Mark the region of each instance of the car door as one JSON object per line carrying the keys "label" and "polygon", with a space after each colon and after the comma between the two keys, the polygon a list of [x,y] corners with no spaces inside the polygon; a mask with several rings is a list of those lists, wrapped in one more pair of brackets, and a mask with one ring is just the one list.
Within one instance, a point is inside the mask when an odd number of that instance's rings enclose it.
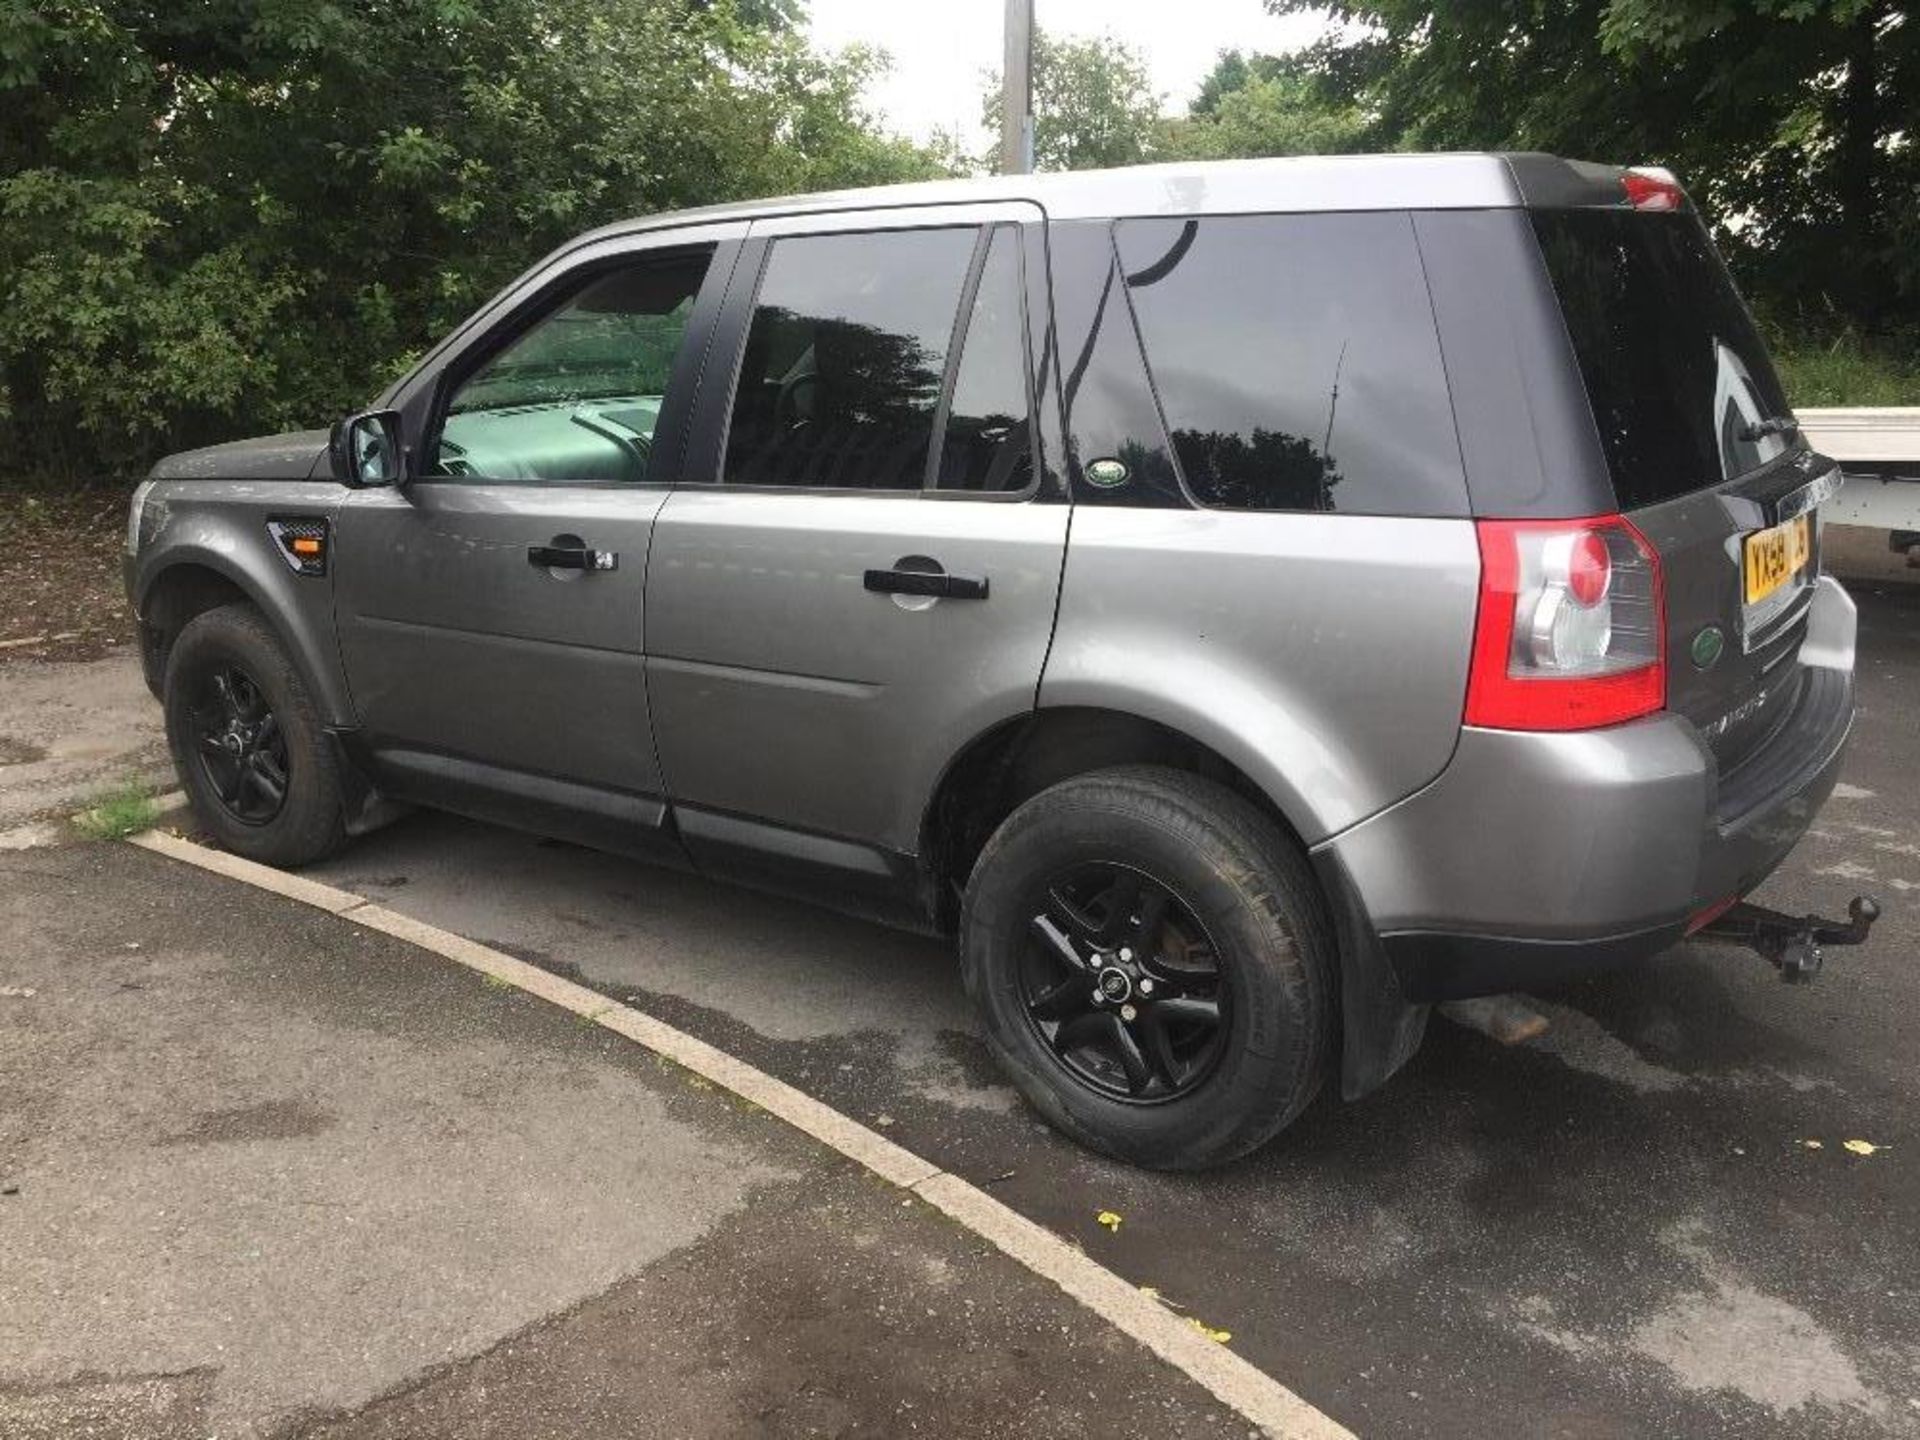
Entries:
{"label": "car door", "polygon": [[876,885],[910,872],[926,800],[944,767],[969,739],[1032,709],[1053,622],[1070,509],[1040,478],[1046,467],[1035,440],[1034,334],[1044,334],[1042,214],[1027,204],[756,221],[740,259],[701,390],[699,434],[680,484],[661,510],[648,582],[648,677],[661,764],[683,838],[705,868],[825,867]]}
{"label": "car door", "polygon": [[402,488],[353,491],[339,511],[335,549],[337,622],[343,662],[361,726],[356,742],[383,788],[397,795],[632,849],[664,841],[662,788],[649,725],[644,655],[645,579],[650,538],[684,444],[687,407],[743,225],[594,247],[523,287],[400,408],[418,427],[416,478]]}

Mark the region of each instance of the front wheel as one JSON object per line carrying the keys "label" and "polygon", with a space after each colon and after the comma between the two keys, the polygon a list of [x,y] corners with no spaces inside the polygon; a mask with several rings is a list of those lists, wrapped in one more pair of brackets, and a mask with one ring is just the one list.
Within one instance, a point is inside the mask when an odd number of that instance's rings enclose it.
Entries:
{"label": "front wheel", "polygon": [[303,681],[277,636],[254,607],[240,602],[197,615],[181,630],[168,655],[163,691],[167,733],[174,763],[199,824],[230,852],[271,865],[296,866],[323,858],[345,841],[344,812],[337,763]]}
{"label": "front wheel", "polygon": [[1298,846],[1247,800],[1221,784],[1183,772],[1144,767],[1097,772],[1065,781],[1028,800],[993,834],[972,873],[963,905],[961,939],[965,980],[986,1024],[989,1043],[1020,1090],[1056,1127],[1093,1149],[1151,1168],[1188,1169],[1223,1163],[1256,1148],[1292,1121],[1316,1094],[1331,1061],[1334,945],[1321,896]]}

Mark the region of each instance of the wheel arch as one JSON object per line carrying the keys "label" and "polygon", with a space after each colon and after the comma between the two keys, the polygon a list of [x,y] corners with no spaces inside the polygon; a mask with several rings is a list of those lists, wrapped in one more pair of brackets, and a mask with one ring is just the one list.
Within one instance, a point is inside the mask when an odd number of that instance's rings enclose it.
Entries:
{"label": "wheel arch", "polygon": [[1089,706],[1045,707],[999,722],[969,740],[946,765],[924,809],[919,838],[922,862],[939,887],[944,921],[956,887],[963,885],[990,833],[1024,800],[1053,784],[1091,771],[1129,764],[1153,764],[1204,775],[1225,783],[1273,819],[1294,842],[1306,848],[1298,823],[1245,770],[1208,743],[1160,721],[1127,711]]}
{"label": "wheel arch", "polygon": [[285,647],[327,724],[352,724],[352,710],[332,647],[330,590],[321,598],[327,633],[323,640],[313,635],[311,618],[301,613],[312,608],[312,599],[289,593],[294,583],[310,585],[324,583],[286,571],[284,576],[262,576],[220,551],[197,546],[173,548],[143,568],[132,598],[139,620],[142,657],[149,688],[161,695],[167,657],[179,633],[194,617],[225,604],[245,601],[256,608]]}
{"label": "wheel arch", "polygon": [[1357,891],[1336,859],[1311,853],[1295,818],[1245,770],[1208,743],[1162,722],[1128,712],[1094,707],[1052,707],[1001,722],[972,739],[949,764],[926,807],[920,850],[941,929],[950,929],[957,915],[957,896],[988,836],[1025,798],[1072,776],[1124,764],[1157,764],[1214,777],[1251,802],[1307,854],[1332,926],[1337,951],[1334,971],[1340,1038],[1337,1062],[1344,1098],[1356,1099],[1383,1084],[1415,1052],[1424,1031],[1426,1009],[1406,1002]]}

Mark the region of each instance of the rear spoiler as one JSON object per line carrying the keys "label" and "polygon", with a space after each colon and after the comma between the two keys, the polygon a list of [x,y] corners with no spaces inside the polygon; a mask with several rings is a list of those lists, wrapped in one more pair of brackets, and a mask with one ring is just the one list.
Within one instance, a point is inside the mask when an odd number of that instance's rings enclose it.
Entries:
{"label": "rear spoiler", "polygon": [[1508,168],[1523,206],[1536,209],[1601,208],[1665,211],[1692,210],[1691,203],[1671,170],[1652,166],[1625,167],[1569,160],[1538,152],[1507,152],[1498,156]]}

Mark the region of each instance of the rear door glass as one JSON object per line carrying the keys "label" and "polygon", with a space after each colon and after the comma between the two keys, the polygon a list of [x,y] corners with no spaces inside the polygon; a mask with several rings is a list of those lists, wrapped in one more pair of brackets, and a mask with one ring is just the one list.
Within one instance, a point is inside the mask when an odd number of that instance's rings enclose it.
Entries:
{"label": "rear door glass", "polygon": [[1024,491],[1033,479],[1029,381],[1019,232],[1003,224],[991,232],[963,340],[934,483],[940,489],[1001,493]]}
{"label": "rear door glass", "polygon": [[1118,247],[1148,363],[1185,485],[1201,504],[1238,509],[1453,516],[1468,513],[1466,486],[1436,331],[1410,218],[1401,212],[1126,220],[1117,225]]}
{"label": "rear door glass", "polygon": [[765,265],[738,375],[723,472],[725,483],[836,489],[919,490],[925,478],[954,322],[979,233],[974,226],[781,238],[773,242]]}
{"label": "rear door glass", "polygon": [[1783,453],[1789,442],[1777,436],[1755,436],[1748,427],[1789,412],[1783,390],[1756,329],[1696,215],[1570,209],[1534,211],[1530,217],[1571,338],[1622,509],[1637,509],[1739,477]]}

